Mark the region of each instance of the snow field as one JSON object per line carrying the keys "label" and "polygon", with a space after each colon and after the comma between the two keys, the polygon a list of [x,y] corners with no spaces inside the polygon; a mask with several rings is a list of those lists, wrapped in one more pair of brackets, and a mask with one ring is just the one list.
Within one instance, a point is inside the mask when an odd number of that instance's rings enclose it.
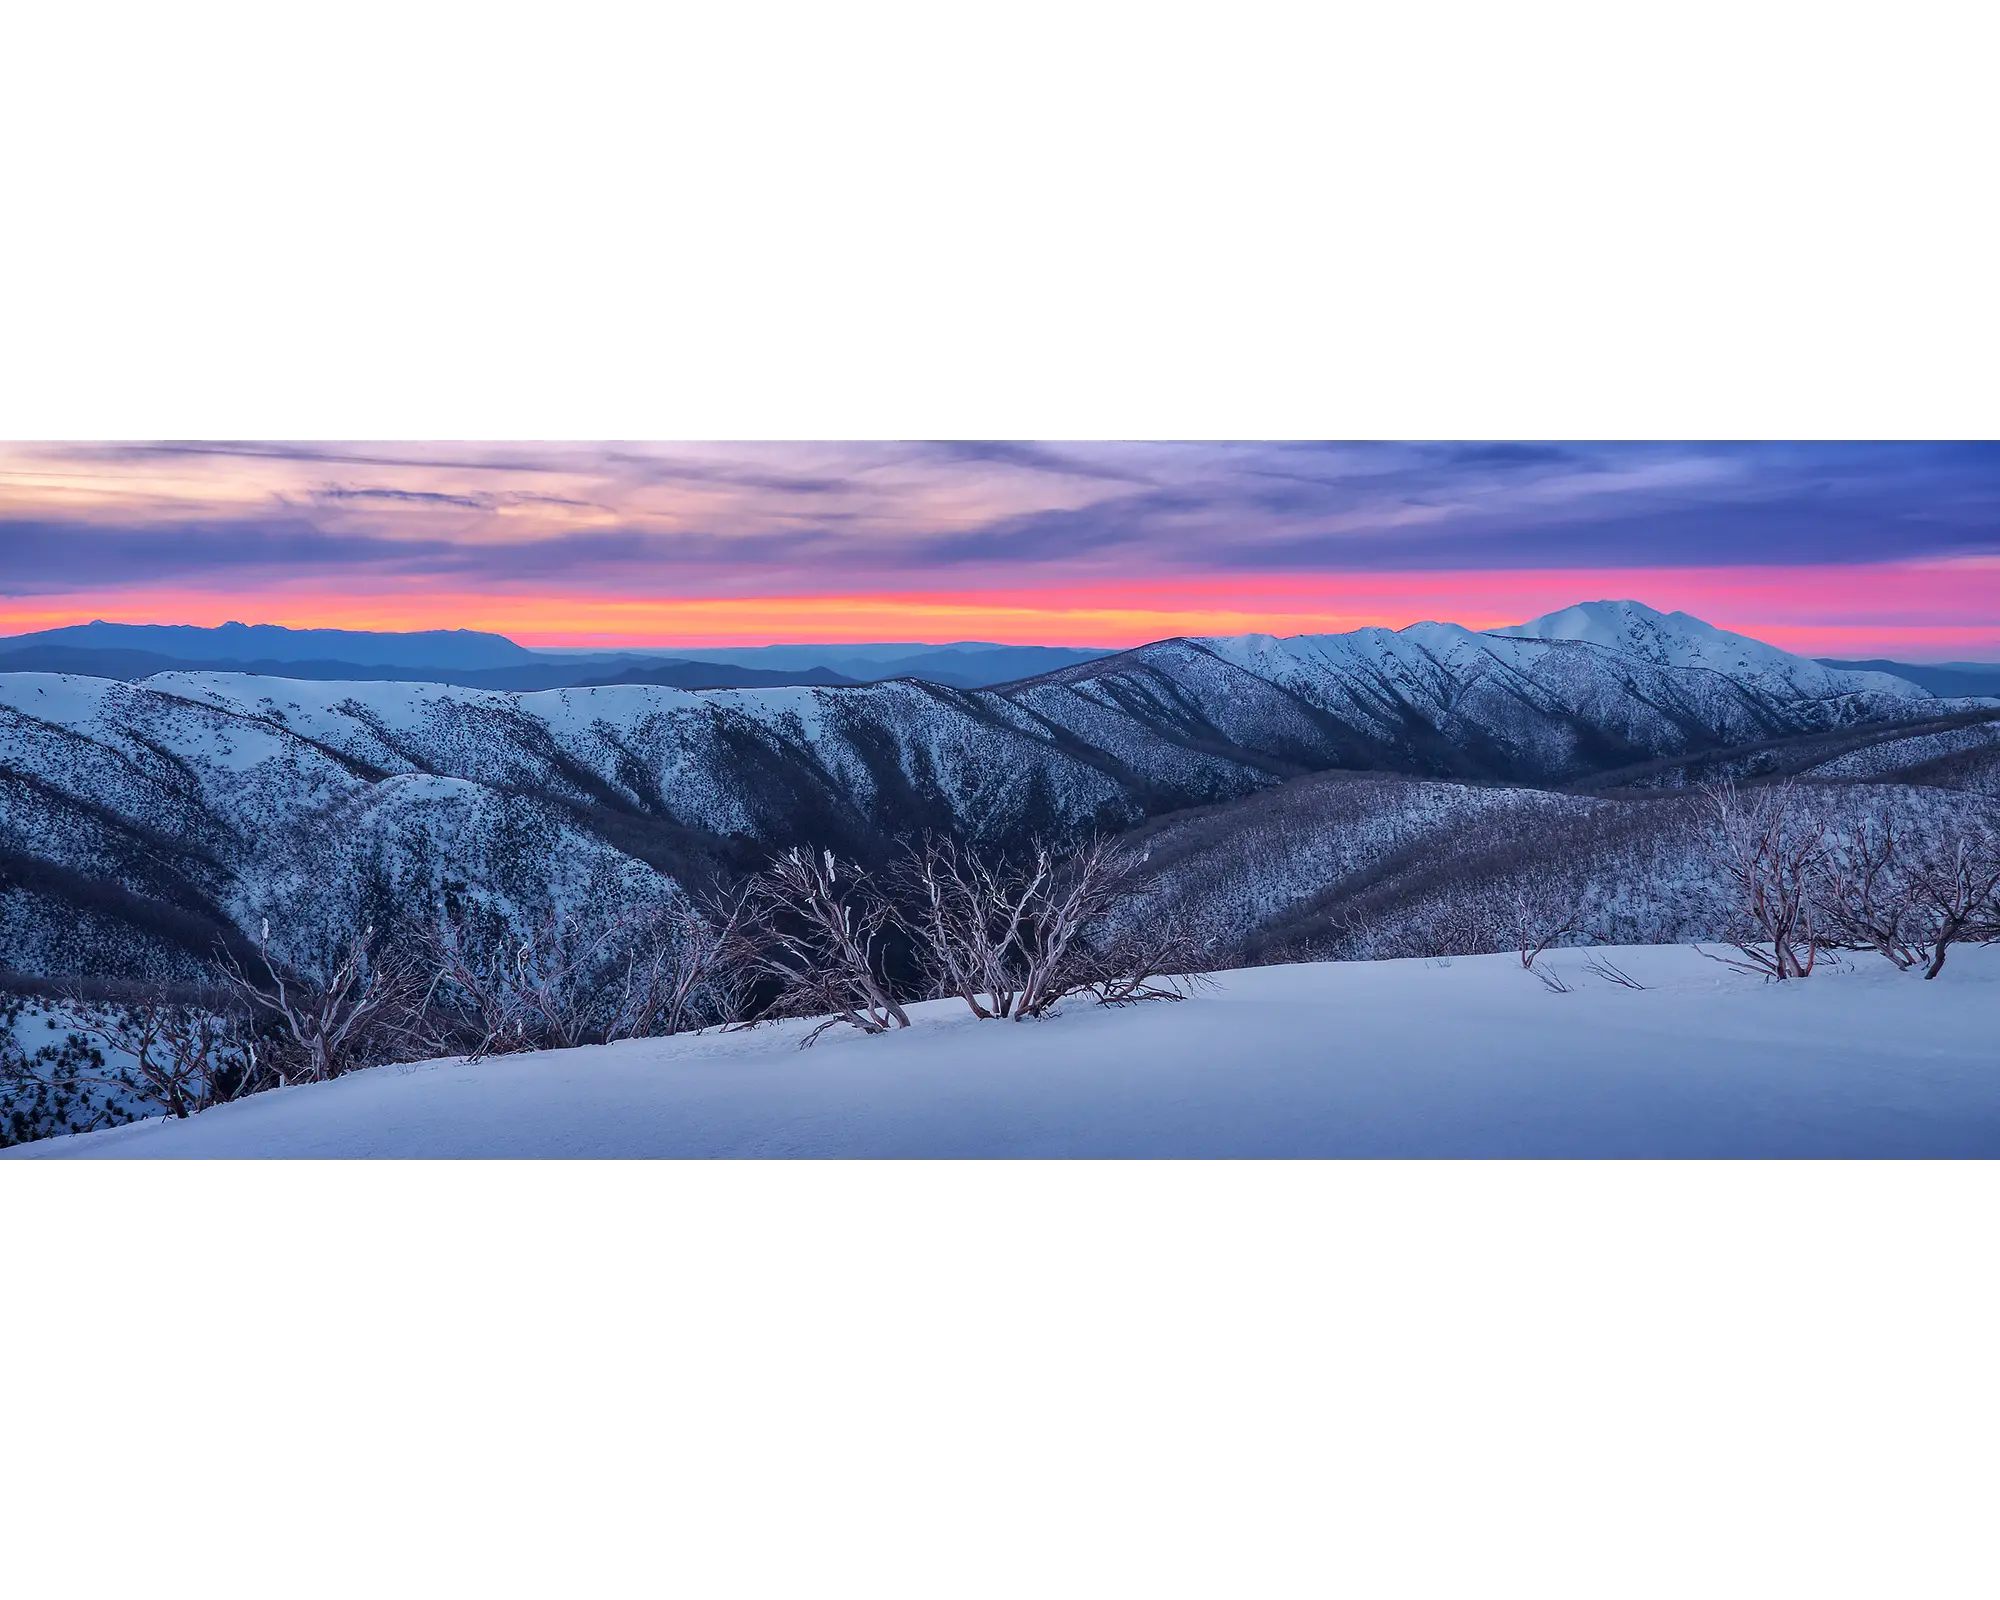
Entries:
{"label": "snow field", "polygon": [[492,1059],[379,1067],[324,1085],[269,1092],[179,1123],[148,1122],[6,1151],[17,1159],[144,1157],[670,1158],[1989,1157],[2000,1155],[2000,1060],[1990,1024],[2000,992],[2000,949],[1961,949],[1933,984],[1869,956],[1788,985],[1763,984],[1684,947],[1643,946],[1603,952],[1647,988],[1633,991],[1583,971],[1589,952],[1560,950],[1542,957],[1574,990],[1551,994],[1510,955],[1264,967],[1219,974],[1214,989],[1186,1002],[1108,1011],[1083,1001],[1040,1023],[980,1023],[956,1000],[917,1005],[911,1030],[871,1039],[842,1029],[801,1051],[802,1023]]}

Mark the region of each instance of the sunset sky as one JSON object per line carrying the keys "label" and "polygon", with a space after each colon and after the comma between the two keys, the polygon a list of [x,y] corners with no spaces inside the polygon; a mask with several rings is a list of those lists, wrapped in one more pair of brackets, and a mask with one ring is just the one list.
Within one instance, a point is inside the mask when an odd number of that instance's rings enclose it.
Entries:
{"label": "sunset sky", "polygon": [[1492,627],[1591,598],[1629,598],[1695,615],[1809,654],[2000,659],[2000,446],[1985,444],[576,444],[250,444],[0,444],[0,633],[92,620],[495,630],[528,644],[708,646],[794,640],[986,640],[1118,646],[1181,633],[1318,632],[1436,618]]}

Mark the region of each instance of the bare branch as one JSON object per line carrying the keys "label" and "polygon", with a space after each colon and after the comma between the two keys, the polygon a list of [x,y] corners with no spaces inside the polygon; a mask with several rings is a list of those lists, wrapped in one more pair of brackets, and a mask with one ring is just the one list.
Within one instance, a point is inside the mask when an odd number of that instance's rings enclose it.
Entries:
{"label": "bare branch", "polygon": [[1533,970],[1536,959],[1551,945],[1565,936],[1581,932],[1582,896],[1580,890],[1563,894],[1544,876],[1517,883],[1510,898],[1515,942],[1523,969]]}
{"label": "bare branch", "polygon": [[884,935],[892,909],[858,865],[838,861],[830,850],[816,853],[795,847],[776,858],[768,869],[752,881],[738,905],[731,934],[723,948],[740,973],[776,987],[767,1015],[830,1018],[801,1042],[808,1046],[829,1026],[845,1023],[871,1035],[909,1026],[909,1017],[890,989],[884,966]]}
{"label": "bare branch", "polygon": [[163,989],[144,996],[113,1002],[66,1001],[60,1013],[65,1024],[112,1056],[112,1064],[77,1074],[76,1082],[89,1082],[158,1108],[165,1115],[182,1119],[258,1088],[254,1049],[242,1018],[170,999]]}
{"label": "bare branch", "polygon": [[1632,990],[1643,990],[1650,987],[1639,982],[1600,952],[1589,957],[1583,962],[1582,969],[1585,973],[1621,987]]}
{"label": "bare branch", "polygon": [[1043,1015],[1066,996],[1087,993],[1106,1005],[1181,999],[1198,980],[1170,975],[1193,972],[1202,960],[1192,941],[1170,923],[1114,926],[1114,913],[1131,899],[1135,864],[1126,852],[1100,838],[1064,849],[1038,842],[1012,860],[986,860],[948,840],[932,838],[909,851],[894,876],[906,904],[904,922],[938,991],[959,995],[979,1018],[1020,1020]]}
{"label": "bare branch", "polygon": [[275,1048],[262,1053],[255,1066],[281,1085],[328,1080],[350,1070],[408,1052],[420,1054],[433,1042],[423,1023],[424,968],[408,949],[371,950],[374,929],[365,928],[319,946],[317,962],[294,964],[273,951],[269,918],[264,918],[256,944],[258,973],[252,974],[225,947],[214,965],[221,982],[248,1011],[268,1017],[276,1031]]}
{"label": "bare branch", "polygon": [[739,909],[729,910],[719,924],[695,908],[560,911],[552,906],[524,926],[498,919],[482,920],[465,908],[442,915],[425,933],[424,944],[434,975],[427,1001],[469,1045],[468,1059],[523,1050],[570,1047],[675,1033],[718,1010],[727,1021],[731,1008],[718,1006],[715,982]]}
{"label": "bare branch", "polygon": [[1806,816],[1795,785],[1789,781],[1745,795],[1732,781],[1706,787],[1701,794],[1716,859],[1734,892],[1737,932],[1733,941],[1746,967],[1778,982],[1810,976],[1823,944],[1814,917],[1811,890],[1828,852],[1826,828]]}

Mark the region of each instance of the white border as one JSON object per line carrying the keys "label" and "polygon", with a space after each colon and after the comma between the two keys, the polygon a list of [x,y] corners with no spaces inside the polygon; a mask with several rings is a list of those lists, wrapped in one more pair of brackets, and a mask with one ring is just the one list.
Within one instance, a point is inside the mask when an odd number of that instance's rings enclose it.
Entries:
{"label": "white border", "polygon": [[605,1593],[1136,1594],[1960,1594],[1990,1563],[1984,1454],[2000,1411],[1987,1371],[1993,1298],[1978,1264],[1993,1187],[1975,1164],[838,1164],[102,1168],[10,1174],[9,1436],[0,1489],[16,1530],[9,1580],[25,1593],[268,1595]]}
{"label": "white border", "polygon": [[[16,7],[1,31],[0,148],[8,152],[0,435],[27,437],[1887,437],[2000,435],[1990,202],[1991,14],[1941,3],[1872,10],[1739,3],[1674,7],[623,7]],[[748,1593],[1958,1594],[1990,1590],[1990,1168],[1902,1166],[88,1168],[13,1163],[0,1183],[10,1276],[0,1355],[14,1382],[0,1469],[10,1587],[35,1594]]]}
{"label": "white border", "polygon": [[372,4],[292,14],[212,1],[163,9],[126,4],[28,7],[7,22],[0,148],[9,151],[0,437],[512,438],[1990,436],[2000,432],[1990,190],[1992,12],[1932,1],[1885,12],[1742,0],[1614,10],[1587,4],[1191,7],[1035,2],[946,12],[927,5],[507,8]]}

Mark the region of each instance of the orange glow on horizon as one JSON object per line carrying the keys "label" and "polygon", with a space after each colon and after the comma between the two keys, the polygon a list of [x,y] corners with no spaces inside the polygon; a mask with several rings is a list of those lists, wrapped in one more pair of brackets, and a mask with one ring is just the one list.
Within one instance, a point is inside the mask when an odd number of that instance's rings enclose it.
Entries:
{"label": "orange glow on horizon", "polygon": [[141,588],[100,594],[0,597],[0,632],[19,633],[89,621],[219,623],[227,620],[384,631],[458,627],[502,633],[530,646],[675,648],[903,640],[943,643],[959,640],[1124,647],[1179,634],[1315,633],[1443,619],[1478,628],[1506,625],[1587,599],[1632,598],[1815,655],[1898,654],[1933,658],[2000,651],[2000,561],[1978,560],[1851,567],[1589,569],[1328,574],[1235,574],[1008,589],[960,589],[894,593],[623,597],[601,593],[465,593],[414,585],[375,595],[280,587],[255,592]]}

